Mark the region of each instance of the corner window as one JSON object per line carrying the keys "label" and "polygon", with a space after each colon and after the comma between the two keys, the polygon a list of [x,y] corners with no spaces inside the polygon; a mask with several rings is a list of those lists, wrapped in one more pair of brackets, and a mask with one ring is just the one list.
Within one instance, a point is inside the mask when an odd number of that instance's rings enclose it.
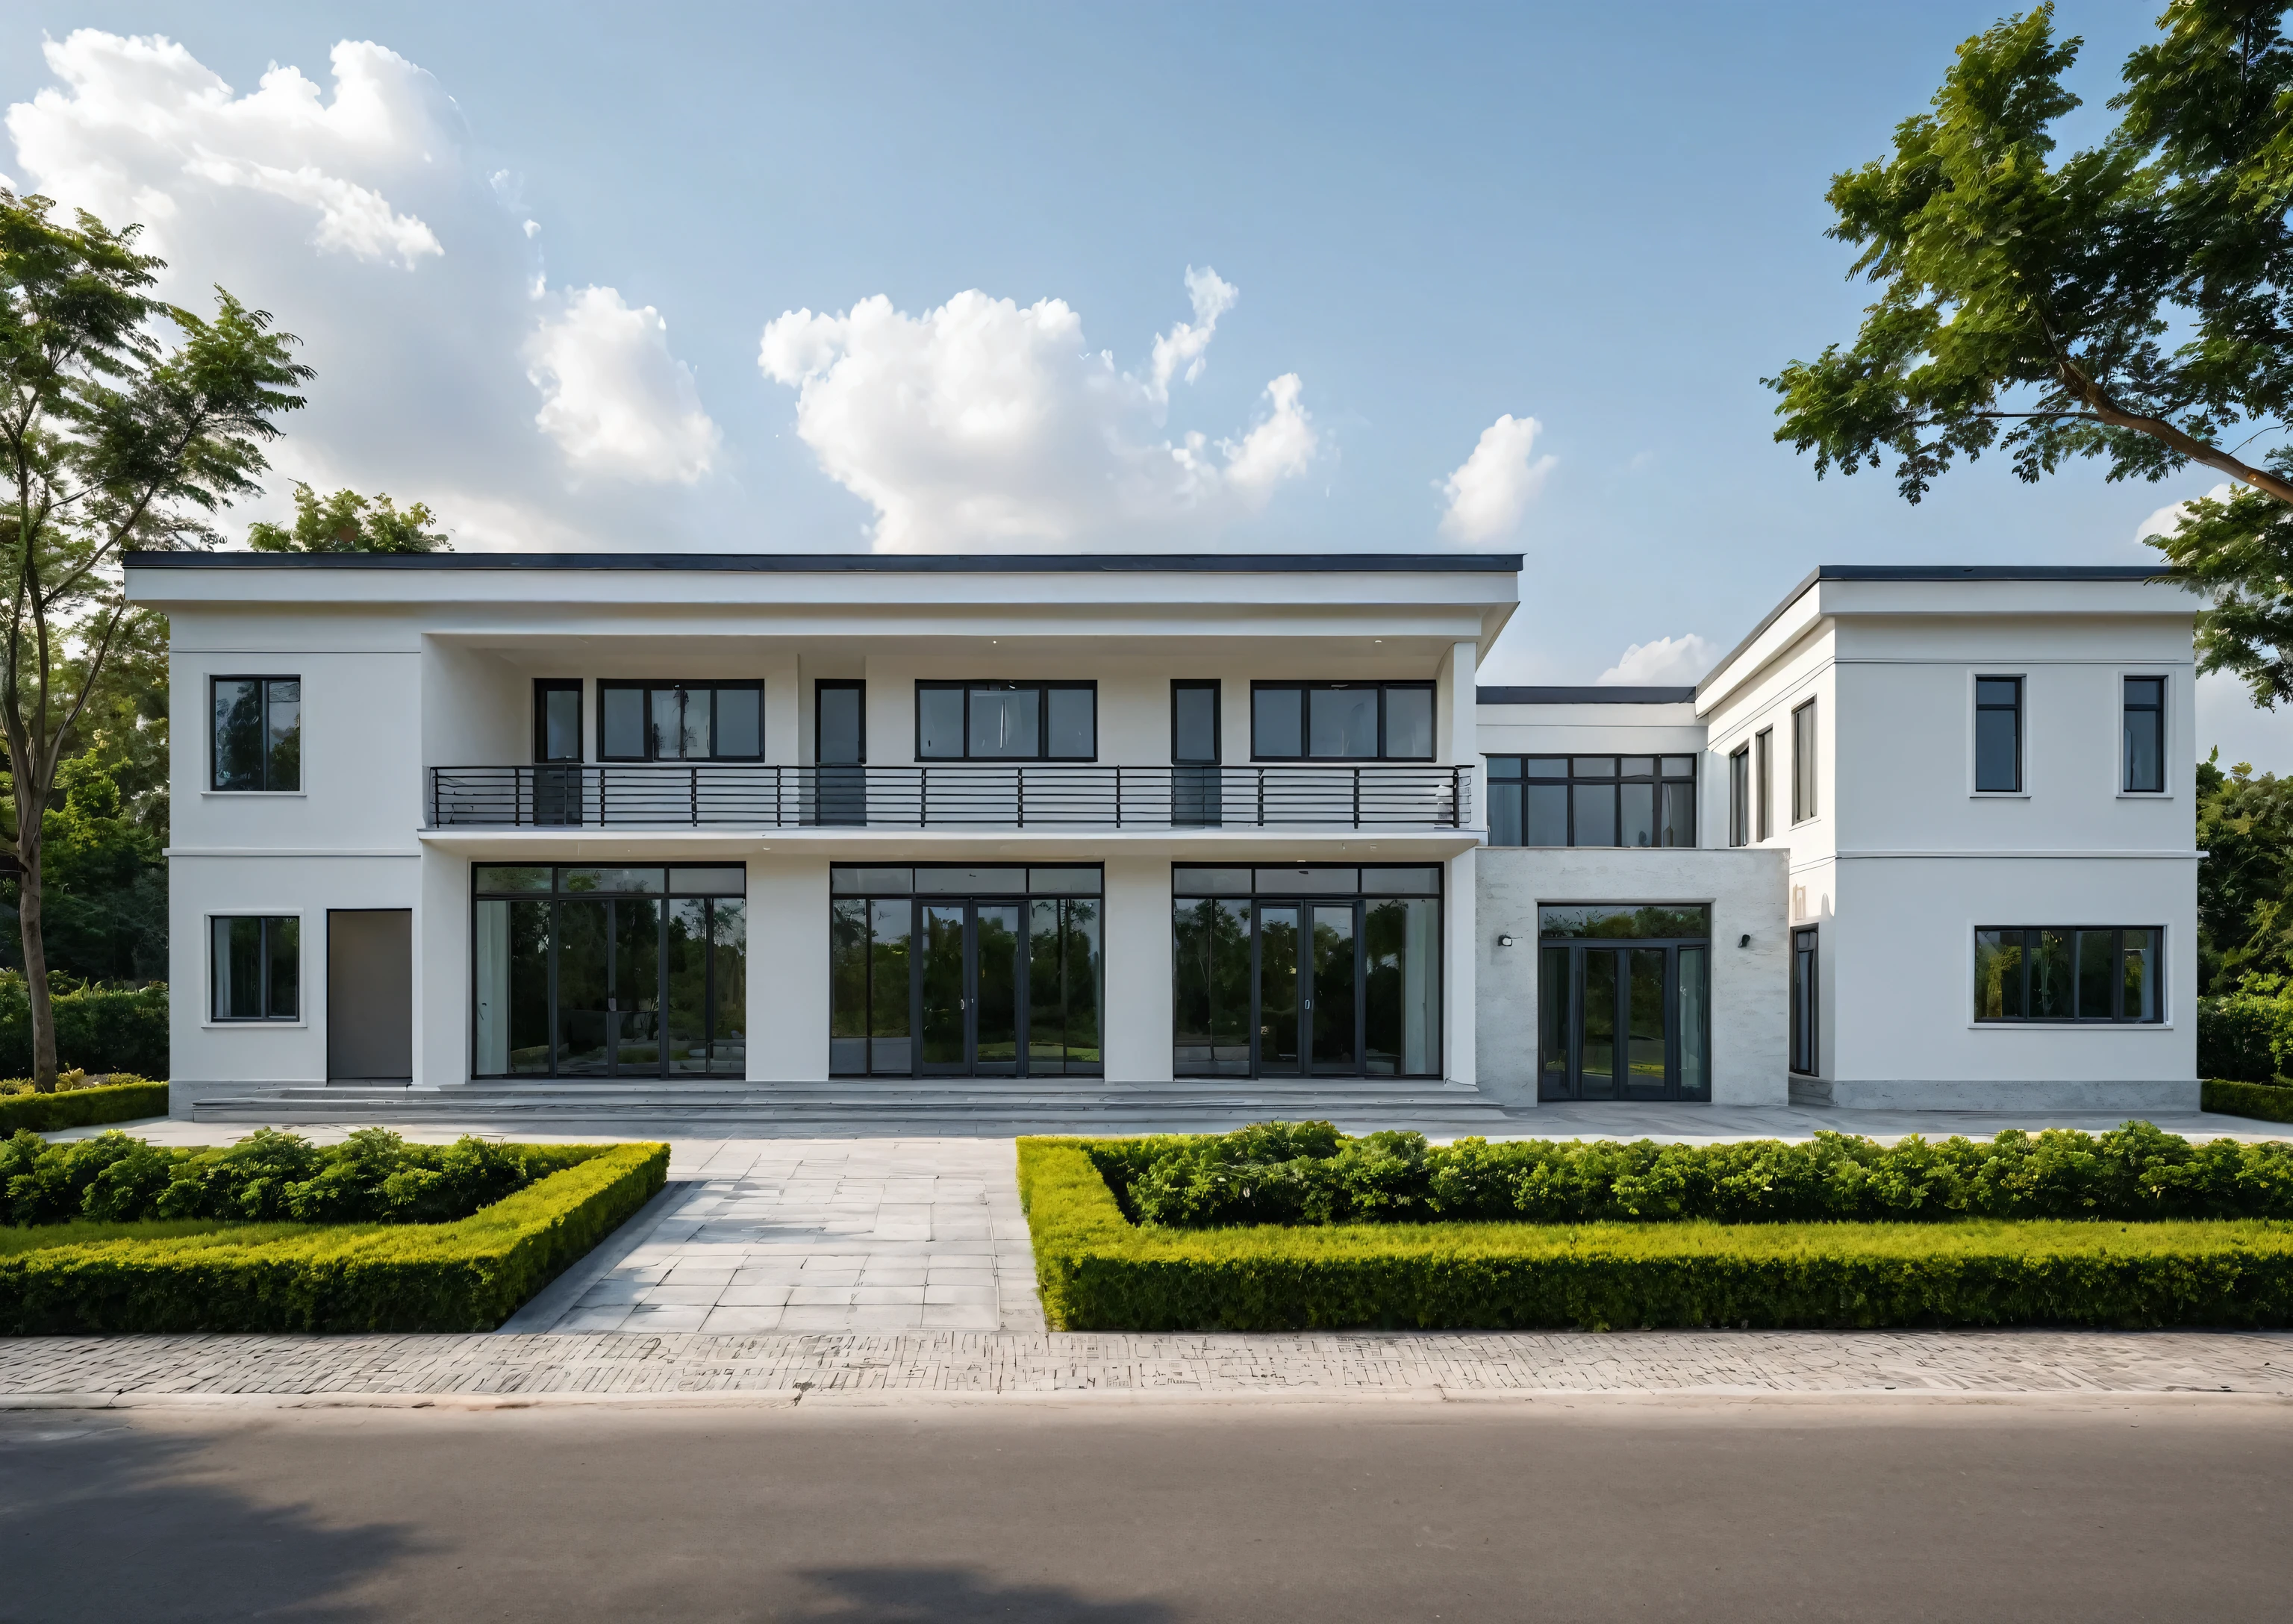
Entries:
{"label": "corner window", "polygon": [[865,763],[865,683],[861,681],[821,679],[815,684],[814,761],[821,765],[857,765]]}
{"label": "corner window", "polygon": [[212,1019],[217,1022],[299,1020],[299,920],[293,917],[217,917],[211,919]]}
{"label": "corner window", "polygon": [[1756,816],[1756,839],[1765,841],[1773,835],[1772,729],[1763,729],[1756,734],[1754,742],[1754,795]]}
{"label": "corner window", "polygon": [[1730,795],[1729,844],[1733,848],[1749,844],[1751,783],[1750,748],[1745,745],[1733,751],[1729,757]]}
{"label": "corner window", "polygon": [[922,760],[1090,761],[1096,758],[1096,683],[962,683],[918,682],[917,686],[917,756]]}
{"label": "corner window", "polygon": [[2135,676],[2123,679],[2122,756],[2122,790],[2130,793],[2162,793],[2165,788],[2164,764],[2165,754],[2164,676]]}
{"label": "corner window", "polygon": [[1793,751],[1793,822],[1797,823],[1817,816],[1817,800],[1815,702],[1811,698],[1795,708],[1791,716]]}
{"label": "corner window", "polygon": [[1975,932],[1973,1016],[1978,1022],[2155,1022],[2162,1021],[2162,930],[2155,927],[1982,927]]}
{"label": "corner window", "polygon": [[211,788],[220,791],[300,791],[300,682],[296,676],[229,676],[211,678],[212,760]]}
{"label": "corner window", "polygon": [[1185,680],[1171,683],[1172,718],[1171,762],[1182,765],[1215,765],[1220,761],[1220,683],[1215,680]]}
{"label": "corner window", "polygon": [[1695,757],[1681,756],[1490,756],[1491,844],[1541,846],[1694,847],[1695,844]]}
{"label": "corner window", "polygon": [[1252,755],[1259,760],[1433,760],[1435,685],[1430,683],[1257,683],[1252,684]]}
{"label": "corner window", "polygon": [[598,756],[604,761],[761,760],[763,754],[762,682],[699,684],[662,682],[601,681],[598,684]]}
{"label": "corner window", "polygon": [[584,758],[581,731],[581,682],[578,679],[538,679],[534,684],[534,727],[533,756],[536,763],[579,763]]}
{"label": "corner window", "polygon": [[1975,679],[1974,788],[1979,793],[2018,793],[2022,789],[2023,679],[2017,675],[1978,675]]}

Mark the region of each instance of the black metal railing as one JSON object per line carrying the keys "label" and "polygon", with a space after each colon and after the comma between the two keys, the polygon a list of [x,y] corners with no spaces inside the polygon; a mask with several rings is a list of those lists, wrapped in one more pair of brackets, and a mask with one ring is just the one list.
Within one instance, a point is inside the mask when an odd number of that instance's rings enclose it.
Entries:
{"label": "black metal railing", "polygon": [[647,764],[434,767],[430,770],[429,816],[432,827],[1013,828],[1263,828],[1465,827],[1471,822],[1472,768],[1462,765],[1341,764],[1218,767],[951,764],[912,766],[807,766]]}

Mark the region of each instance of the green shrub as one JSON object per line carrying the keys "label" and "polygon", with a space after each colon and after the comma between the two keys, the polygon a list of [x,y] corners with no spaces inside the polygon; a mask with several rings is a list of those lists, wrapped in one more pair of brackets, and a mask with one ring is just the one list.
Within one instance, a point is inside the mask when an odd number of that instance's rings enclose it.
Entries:
{"label": "green shrub", "polygon": [[2251,992],[2240,992],[2198,999],[2197,1066],[2200,1077],[2262,1083],[2268,1083],[2281,1070],[2288,1005],[2280,998]]}
{"label": "green shrub", "polygon": [[2201,1108],[2205,1111],[2271,1121],[2293,1122],[2293,1087],[2227,1080],[2208,1080],[2201,1085]]}
{"label": "green shrub", "polygon": [[168,1110],[168,1085],[135,1079],[120,1084],[50,1095],[27,1094],[0,1097],[0,1134],[28,1130],[38,1133],[166,1115]]}
{"label": "green shrub", "polygon": [[1138,1227],[1126,1220],[1086,1141],[1021,1139],[1017,1169],[1047,1319],[1053,1329],[1097,1331],[1263,1330],[1361,1327],[1435,1329],[1612,1328],[1720,1325],[1770,1328],[2047,1323],[2098,1326],[2293,1325],[2293,1224],[2273,1220],[2106,1222],[1963,1219],[1950,1224],[1528,1224],[1514,1222],[1267,1225],[1199,1230]]}
{"label": "green shrub", "polygon": [[665,1184],[669,1147],[656,1143],[605,1146],[506,1147],[553,1171],[523,1189],[453,1223],[304,1226],[149,1224],[133,1233],[75,1223],[55,1232],[58,1245],[37,1245],[40,1231],[16,1231],[0,1238],[0,1335],[248,1332],[472,1331],[490,1329],[640,1208]]}
{"label": "green shrub", "polygon": [[[169,1075],[168,991],[164,982],[130,989],[74,985],[60,974],[50,979],[59,1063],[93,1073],[125,1072],[162,1079]],[[0,1077],[20,1077],[34,1071],[28,989],[21,971],[0,972]]]}
{"label": "green shrub", "polygon": [[1811,1144],[1767,1141],[1703,1145],[1465,1139],[1449,1146],[1430,1146],[1418,1134],[1386,1132],[1351,1139],[1325,1123],[1261,1124],[1228,1134],[1087,1142],[1125,1217],[1147,1226],[1200,1228],[1231,1224],[1514,1219],[1542,1223],[1705,1220],[1723,1223],[2041,1218],[2293,1217],[2293,1143],[2192,1143],[2134,1120],[2098,1136],[2066,1130],[2002,1133],[1991,1141],[1908,1137],[1892,1146],[1835,1132],[1817,1132]]}

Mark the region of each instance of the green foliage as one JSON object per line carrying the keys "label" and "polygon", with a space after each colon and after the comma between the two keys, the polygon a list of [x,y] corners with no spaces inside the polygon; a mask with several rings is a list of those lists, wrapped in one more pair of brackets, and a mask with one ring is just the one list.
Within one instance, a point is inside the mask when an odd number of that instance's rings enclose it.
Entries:
{"label": "green foliage", "polygon": [[[2232,671],[2245,682],[2257,704],[2272,709],[2293,696],[2293,509],[2272,494],[2235,489],[2225,496],[2194,498],[2184,504],[2176,529],[2144,537],[2164,554],[2174,576],[2205,588],[2212,605],[2199,617],[2197,636],[2200,671]],[[2265,460],[2279,478],[2293,481],[2293,451],[2280,448]]]}
{"label": "green foliage", "polygon": [[166,828],[151,829],[125,805],[117,781],[103,762],[91,753],[63,763],[56,776],[61,802],[52,802],[44,820],[45,936],[52,974],[99,982],[133,982],[163,980],[167,971],[167,871],[161,852]]}
{"label": "green foliage", "polygon": [[[57,1049],[64,1062],[92,1072],[128,1072],[142,1077],[165,1078],[169,1073],[168,993],[164,983],[130,989],[59,986],[61,977],[51,981]],[[34,1055],[28,989],[21,973],[0,971],[0,1076],[31,1075]]]}
{"label": "green foliage", "polygon": [[2222,772],[2216,754],[2196,766],[2196,843],[2208,855],[2200,864],[2198,881],[2200,992],[2229,992],[2250,976],[2293,975],[2293,782],[2267,773],[2256,776],[2247,763]]}
{"label": "green foliage", "polygon": [[1938,1221],[1963,1218],[2293,1218],[2293,1144],[2192,1143],[2141,1120],[2096,1136],[2069,1130],[2002,1133],[1989,1142],[1908,1136],[1895,1145],[1822,1130],[1807,1144],[1769,1140],[1697,1146],[1653,1143],[1465,1140],[1432,1147],[1419,1134],[1386,1132],[1350,1139],[1325,1123],[1263,1124],[1224,1135],[1088,1142],[1088,1151],[1128,1217],[1148,1228],[1519,1219],[1534,1223]]}
{"label": "green foliage", "polygon": [[445,534],[430,529],[436,517],[425,504],[416,502],[401,512],[385,493],[370,500],[347,489],[322,497],[306,482],[295,481],[293,495],[297,515],[291,528],[260,521],[250,527],[249,545],[254,550],[269,552],[417,553],[451,549]]}
{"label": "green foliage", "polygon": [[1425,1329],[1610,1328],[1723,1325],[1768,1328],[1978,1324],[2284,1326],[2293,1322],[2293,1225],[2268,1220],[2109,1222],[1965,1220],[1949,1224],[1592,1224],[1455,1223],[1273,1225],[1192,1231],[1135,1227],[1125,1219],[1085,1140],[1021,1139],[1017,1169],[1049,1324],[1066,1331],[1267,1330],[1377,1326]]}
{"label": "green foliage", "polygon": [[2201,1083],[2201,1110],[2269,1121],[2293,1122],[2293,1087],[2229,1079],[2208,1079]]}
{"label": "green foliage", "polygon": [[2279,995],[2245,991],[2198,999],[2197,1064],[2200,1077],[2267,1084],[2293,1059],[2293,1005]]}
{"label": "green foliage", "polygon": [[669,1147],[655,1143],[597,1147],[506,1147],[548,1176],[459,1221],[433,1224],[207,1226],[161,1221],[126,1230],[73,1224],[53,1231],[53,1244],[40,1245],[41,1230],[0,1234],[0,1335],[228,1332],[318,1333],[489,1330],[640,1208],[665,1184]]}
{"label": "green foliage", "polygon": [[446,1148],[409,1144],[390,1129],[356,1129],[339,1146],[317,1147],[296,1134],[262,1127],[233,1145],[210,1151],[158,1147],[114,1130],[84,1140],[51,1144],[34,1132],[20,1132],[0,1145],[0,1190],[9,1224],[26,1225],[86,1219],[119,1223],[148,1218],[307,1223],[446,1223],[467,1216],[567,1164],[564,1158],[465,1137]]}
{"label": "green foliage", "polygon": [[151,1082],[137,1078],[111,1086],[50,1094],[26,1093],[0,1097],[0,1134],[12,1134],[28,1130],[38,1133],[166,1115],[168,1109],[168,1087],[165,1082]]}

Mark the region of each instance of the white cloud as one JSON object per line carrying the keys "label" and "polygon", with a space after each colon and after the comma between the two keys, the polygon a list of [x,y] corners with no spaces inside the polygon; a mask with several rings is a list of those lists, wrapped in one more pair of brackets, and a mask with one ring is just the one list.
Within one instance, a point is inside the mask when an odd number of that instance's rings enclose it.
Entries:
{"label": "white cloud", "polygon": [[[2177,529],[2189,507],[2188,501],[2176,501],[2156,509],[2143,521],[2135,535],[2135,543],[2142,544],[2147,537],[2170,535]],[[2231,484],[2224,482],[2216,485],[2205,493],[2205,498],[2215,501],[2226,501],[2234,490]]]}
{"label": "white cloud", "polygon": [[1070,544],[1204,531],[1264,504],[1274,489],[1313,461],[1318,440],[1294,373],[1266,386],[1267,415],[1236,440],[1190,432],[1173,440],[1163,432],[1172,380],[1197,378],[1217,321],[1239,295],[1213,271],[1187,271],[1195,319],[1156,338],[1143,377],[1117,368],[1111,353],[1086,350],[1081,315],[1060,299],[1025,306],[969,289],[917,316],[876,295],[838,314],[788,311],[764,327],[758,360],[765,376],[798,390],[796,430],[824,473],[876,508],[876,544],[890,549]]}
{"label": "white cloud", "polygon": [[536,330],[525,346],[533,380],[545,401],[535,420],[578,469],[640,480],[693,482],[709,470],[720,443],[720,432],[701,408],[691,369],[668,351],[666,324],[652,306],[631,310],[614,288],[591,287],[560,297],[560,312]]}
{"label": "white cloud", "polygon": [[1508,414],[1501,416],[1483,432],[1471,455],[1440,486],[1449,504],[1441,523],[1441,533],[1454,540],[1473,543],[1492,541],[1511,534],[1517,527],[1527,506],[1544,484],[1556,461],[1552,456],[1533,457],[1534,444],[1543,427],[1535,417],[1516,418]]}
{"label": "white cloud", "polygon": [[1678,686],[1692,684],[1713,667],[1722,650],[1716,644],[1697,634],[1688,633],[1677,638],[1660,637],[1649,642],[1629,645],[1616,665],[1601,673],[1595,682],[1600,684]]}
{"label": "white cloud", "polygon": [[199,309],[219,283],[296,335],[317,377],[271,454],[273,491],[254,512],[283,507],[289,479],[325,480],[431,503],[463,545],[629,545],[632,533],[668,541],[705,529],[688,504],[634,482],[689,483],[721,458],[690,373],[668,353],[661,318],[607,287],[549,293],[528,211],[479,163],[461,114],[431,74],[377,44],[345,40],[332,48],[330,85],[278,66],[242,95],[172,40],[81,30],[44,46],[53,83],[6,113],[18,183],[119,225],[143,223],[142,246],[169,261],[159,292]]}

